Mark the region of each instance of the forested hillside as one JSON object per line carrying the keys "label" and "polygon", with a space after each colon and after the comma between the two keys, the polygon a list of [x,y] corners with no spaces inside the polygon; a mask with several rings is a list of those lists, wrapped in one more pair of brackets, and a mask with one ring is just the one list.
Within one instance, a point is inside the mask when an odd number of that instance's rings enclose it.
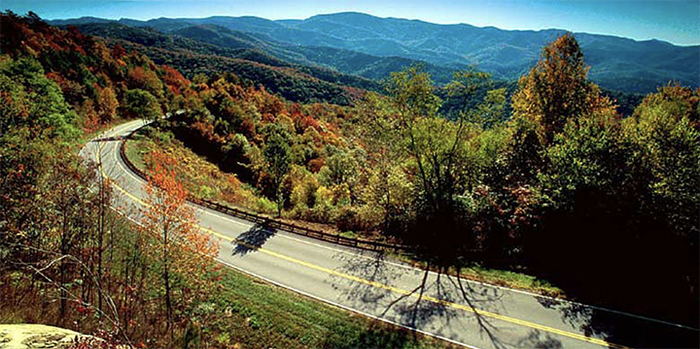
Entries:
{"label": "forested hillside", "polygon": [[[223,43],[215,41],[218,45],[193,40],[181,35],[164,34],[149,28],[131,27],[114,23],[79,25],[80,32],[105,37],[109,43],[114,42],[143,52],[156,62],[174,67],[190,78],[198,73],[210,74],[230,71],[254,86],[263,86],[272,92],[277,93],[292,101],[309,102],[325,101],[337,104],[349,104],[355,88],[374,90],[379,90],[380,86],[377,82],[364,78],[339,73],[333,70],[311,66],[306,66],[276,58],[263,51],[257,42],[238,41],[234,44],[227,41]],[[217,34],[204,28],[189,28],[188,34],[198,38],[194,29],[205,32],[200,34]]]}
{"label": "forested hillside", "polygon": [[[466,24],[444,25],[398,18],[381,18],[361,13],[347,12],[312,16],[304,20],[285,20],[275,21],[254,17],[236,17],[182,18],[178,19],[162,18],[145,21],[123,19],[119,22],[132,26],[149,26],[165,32],[182,31],[193,25],[205,25],[221,27],[238,33],[233,36],[247,35],[266,42],[274,42],[277,47],[284,47],[309,61],[333,67],[342,72],[368,77],[387,76],[402,60],[423,61],[431,65],[435,81],[442,83],[450,79],[440,71],[460,69],[473,65],[478,69],[491,73],[498,79],[514,80],[529,70],[537,60],[542,47],[564,33],[563,30],[552,29],[537,31],[512,31],[489,27],[480,28]],[[631,93],[648,93],[672,79],[692,88],[700,86],[700,48],[696,46],[682,47],[659,41],[639,41],[611,36],[576,33],[587,62],[591,67],[590,78],[607,89]],[[55,21],[56,24],[84,23],[93,21],[105,22],[99,19],[85,18],[81,19]],[[287,60],[290,56],[276,56]]]}
{"label": "forested hillside", "polygon": [[[165,317],[157,301],[161,296],[160,267],[163,260],[144,246],[158,249],[148,235],[138,236],[137,229],[110,209],[112,191],[107,181],[100,179],[94,163],[87,168],[78,155],[86,137],[105,125],[127,117],[158,117],[167,112],[172,102],[180,98],[189,82],[171,68],[156,65],[143,55],[116,46],[110,49],[101,41],[72,30],[65,31],[49,26],[36,16],[19,17],[9,12],[1,16],[0,95],[4,101],[0,113],[0,203],[0,263],[1,321],[49,323],[85,331],[102,331],[101,336],[119,342],[132,340],[157,343],[164,340],[165,323],[173,331],[177,317]],[[200,264],[197,268],[172,270],[191,286],[175,285],[172,306],[179,311],[191,311],[209,295],[193,277],[195,272],[216,277],[214,266],[203,249],[184,258]]]}
{"label": "forested hillside", "polygon": [[[222,72],[234,73],[250,85],[261,86],[292,101],[305,102],[323,101],[345,105],[359,92],[355,88],[384,93],[381,84],[393,73],[414,65],[420,65],[424,71],[430,74],[434,83],[439,86],[447,85],[459,69],[474,69],[464,64],[454,64],[450,68],[402,57],[380,57],[354,51],[321,46],[303,46],[277,42],[266,35],[236,31],[220,26],[236,19],[224,18],[214,24],[196,24],[184,19],[162,19],[145,22],[127,20],[113,21],[94,18],[83,18],[75,20],[55,20],[56,24],[75,24],[82,32],[103,37],[110,43],[119,42],[122,46],[135,48],[145,53],[157,63],[173,66],[190,79],[197,73],[208,74]],[[619,90],[603,89],[604,93],[615,100],[619,111],[625,116],[632,115],[635,107],[641,102],[643,94],[626,92],[639,90],[623,88]],[[516,80],[494,79],[492,86],[506,87],[509,107],[510,96],[515,90]],[[446,102],[443,108],[450,114],[453,110],[453,102],[444,89],[438,93]],[[481,99],[489,87],[481,86],[478,94]]]}

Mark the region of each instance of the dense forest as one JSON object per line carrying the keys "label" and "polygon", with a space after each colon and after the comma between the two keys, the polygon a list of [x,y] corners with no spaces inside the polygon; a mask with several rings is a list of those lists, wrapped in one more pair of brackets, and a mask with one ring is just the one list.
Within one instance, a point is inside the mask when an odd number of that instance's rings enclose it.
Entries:
{"label": "dense forest", "polygon": [[[155,63],[136,46],[126,47],[82,34],[74,26],[60,31],[31,13],[25,18],[9,12],[2,14],[0,48],[0,182],[0,288],[2,309],[12,309],[14,318],[44,320],[81,329],[115,328],[118,340],[136,339],[154,347],[167,347],[187,337],[219,335],[196,332],[199,325],[213,319],[207,302],[225,277],[209,257],[217,252],[208,239],[185,224],[177,231],[193,243],[182,253],[150,254],[144,245],[166,246],[169,240],[145,234],[128,234],[133,228],[110,209],[110,186],[91,169],[85,169],[77,153],[89,136],[119,120],[134,118],[156,120],[148,132],[156,146],[146,159],[155,186],[168,188],[177,217],[191,217],[183,204],[188,195],[210,198],[291,219],[335,226],[339,231],[418,246],[415,258],[441,268],[477,265],[536,274],[554,282],[573,297],[697,327],[700,200],[700,91],[670,83],[645,97],[633,111],[621,112],[612,98],[587,79],[588,68],[575,38],[566,33],[544,48],[539,62],[512,87],[492,80],[489,74],[473,70],[457,72],[451,82],[438,89],[419,65],[391,74],[381,93],[344,87],[343,99],[333,105],[313,96],[304,103],[289,101],[282,89],[273,92],[229,71],[226,65],[213,65],[187,79],[177,69]],[[191,187],[180,182],[172,158],[158,149],[179,141],[233,176],[229,188]],[[294,94],[324,94],[325,83],[307,88],[294,82]],[[41,307],[42,313],[21,312],[30,298]],[[182,258],[179,268],[163,273],[173,258]],[[174,110],[183,110],[166,120],[159,117]]]}
{"label": "dense forest", "polygon": [[[263,86],[273,92],[289,100],[309,103],[322,101],[345,105],[349,104],[355,89],[379,90],[380,85],[375,81],[351,75],[342,74],[330,69],[297,64],[279,59],[249,45],[219,46],[202,41],[198,41],[185,36],[161,33],[151,28],[138,28],[115,24],[86,24],[79,26],[81,32],[104,37],[108,43],[117,43],[125,47],[144,53],[156,63],[172,66],[190,78],[199,73],[208,74],[223,72],[232,72],[249,84],[255,86]],[[188,33],[195,38],[209,34],[203,27],[198,29],[204,33],[197,32],[195,36],[192,29]]]}

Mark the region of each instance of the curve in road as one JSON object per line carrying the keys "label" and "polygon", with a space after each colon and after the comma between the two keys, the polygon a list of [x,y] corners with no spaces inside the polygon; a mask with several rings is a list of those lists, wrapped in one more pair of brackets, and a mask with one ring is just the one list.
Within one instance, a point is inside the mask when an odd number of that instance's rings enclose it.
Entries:
{"label": "curve in road", "polygon": [[[252,223],[192,204],[195,209],[201,229],[221,240],[218,261],[240,271],[308,296],[355,312],[468,347],[481,349],[510,347],[517,348],[551,347],[562,348],[608,348],[688,346],[699,335],[696,329],[661,321],[471,281],[443,274],[428,272],[392,261],[380,253],[353,249],[307,238],[282,231],[268,231]],[[144,125],[143,120],[134,120],[108,130],[85,146],[80,153],[85,159],[100,163],[101,175],[110,178],[117,193],[113,206],[138,223],[140,209],[146,202],[145,182],[129,170],[119,155],[119,146],[122,138]]]}

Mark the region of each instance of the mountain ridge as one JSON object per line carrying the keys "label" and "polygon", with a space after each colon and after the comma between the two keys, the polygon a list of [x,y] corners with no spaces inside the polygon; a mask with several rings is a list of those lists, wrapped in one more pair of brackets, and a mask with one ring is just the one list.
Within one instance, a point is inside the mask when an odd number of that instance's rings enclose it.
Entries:
{"label": "mountain ridge", "polygon": [[[389,17],[383,18],[357,12],[344,12],[316,15],[303,20],[273,20],[252,16],[235,17],[217,16],[202,18],[161,18],[144,21],[121,19],[115,22],[136,26],[151,27],[167,33],[173,33],[194,25],[212,25],[249,35],[266,42],[284,46],[286,51],[297,51],[293,55],[301,55],[312,64],[333,68],[341,72],[375,78],[389,75],[386,71],[343,70],[350,63],[341,60],[336,65],[326,57],[318,57],[315,61],[299,51],[309,51],[315,48],[325,48],[356,52],[385,59],[393,57],[425,62],[443,70],[442,76],[449,76],[448,71],[455,71],[470,66],[489,72],[499,79],[515,80],[528,71],[538,59],[544,46],[566,31],[559,29],[527,30],[506,30],[493,27],[477,27],[466,23],[452,24],[439,24],[422,21]],[[692,87],[700,87],[700,46],[680,46],[656,39],[640,41],[629,38],[601,34],[573,33],[579,41],[587,63],[591,66],[590,78],[605,88],[634,93],[649,93],[673,80]],[[89,19],[81,18],[73,21],[79,24]],[[62,20],[56,24],[70,24],[70,20]],[[396,59],[388,66],[399,66]],[[210,43],[211,39],[199,37]],[[338,58],[339,51],[332,51]]]}
{"label": "mountain ridge", "polygon": [[685,45],[672,43],[665,40],[654,38],[642,40],[627,37],[608,34],[569,31],[563,28],[525,29],[505,29],[492,26],[485,26],[481,27],[462,22],[445,24],[429,22],[421,19],[411,19],[396,17],[383,17],[375,16],[360,12],[348,11],[342,12],[323,14],[319,14],[303,19],[283,19],[273,20],[262,17],[250,15],[238,16],[228,16],[218,15],[214,16],[193,18],[183,17],[174,18],[168,17],[161,17],[144,20],[138,20],[124,17],[117,19],[109,19],[91,16],[83,16],[75,18],[57,19],[47,20],[48,23],[58,26],[86,23],[128,22],[149,23],[163,21],[192,21],[215,19],[253,19],[286,24],[296,24],[317,17],[350,14],[360,14],[380,19],[399,20],[422,23],[439,26],[463,26],[480,29],[493,29],[508,32],[537,33],[554,31],[561,32],[570,32],[574,34],[584,34],[592,36],[597,36],[617,38],[639,43],[657,42],[679,47],[700,47],[700,45]]}

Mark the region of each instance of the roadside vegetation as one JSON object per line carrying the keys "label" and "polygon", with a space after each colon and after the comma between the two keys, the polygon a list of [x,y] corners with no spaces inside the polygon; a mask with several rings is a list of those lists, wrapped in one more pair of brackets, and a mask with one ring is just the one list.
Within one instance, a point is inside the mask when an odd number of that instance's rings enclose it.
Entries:
{"label": "roadside vegetation", "polygon": [[[99,179],[94,164],[87,167],[77,155],[86,140],[96,135],[96,131],[123,121],[118,115],[161,115],[163,102],[171,98],[180,87],[166,78],[175,72],[155,65],[137,52],[113,56],[101,42],[72,31],[62,31],[48,26],[34,15],[25,18],[3,13],[1,20],[0,93],[5,104],[0,111],[0,262],[0,323],[47,323],[97,335],[113,343],[126,343],[145,348],[239,348],[378,347],[417,348],[449,347],[446,343],[335,308],[265,283],[222,266],[212,260],[217,243],[195,229],[191,213],[183,204],[188,191],[175,178],[169,153],[153,153],[155,165],[149,182],[163,191],[153,191],[150,209],[144,210],[142,225],[137,226],[110,208],[113,194],[107,181]],[[152,93],[133,86],[145,75]],[[124,206],[119,211],[132,213]]]}
{"label": "roadside vegetation", "polygon": [[[34,14],[24,17],[2,13],[0,36],[0,199],[0,319],[4,322],[45,322],[83,331],[109,330],[117,340],[157,348],[202,346],[211,348],[260,347],[432,347],[446,344],[342,311],[256,281],[213,263],[216,242],[196,230],[183,203],[191,194],[286,218],[333,227],[343,234],[406,243],[419,248],[411,260],[432,269],[569,297],[698,327],[698,228],[700,200],[700,91],[670,84],[646,96],[630,117],[622,118],[613,102],[586,78],[588,69],[575,38],[566,34],[544,48],[540,62],[521,78],[512,98],[486,74],[475,71],[459,72],[447,87],[449,106],[438,96],[429,75],[416,66],[391,75],[384,94],[355,90],[351,106],[291,103],[230,73],[199,74],[186,78],[175,69],[157,65],[143,55],[69,29],[52,28]],[[79,140],[120,118],[154,119],[154,125],[129,144],[128,153],[151,175],[150,184],[166,190],[154,195],[143,228],[135,228],[110,210],[111,187],[78,159]],[[174,246],[182,246],[183,254],[173,253]],[[181,110],[165,120],[159,116]]]}

